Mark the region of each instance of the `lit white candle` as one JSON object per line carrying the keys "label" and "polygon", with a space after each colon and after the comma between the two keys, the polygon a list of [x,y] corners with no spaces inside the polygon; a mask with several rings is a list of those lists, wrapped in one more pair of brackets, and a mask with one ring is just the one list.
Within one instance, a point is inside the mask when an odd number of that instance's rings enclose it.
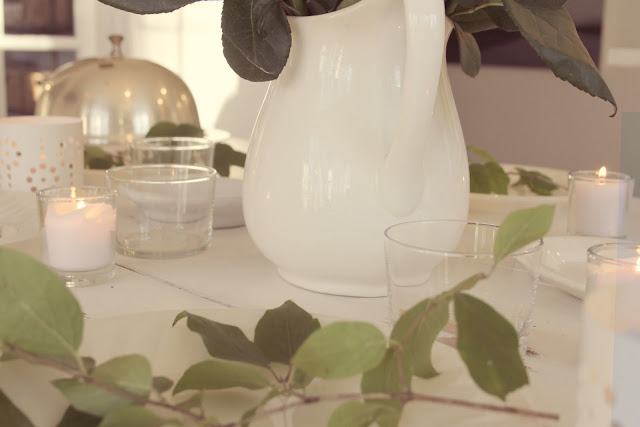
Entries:
{"label": "lit white candle", "polygon": [[569,196],[569,234],[575,234],[608,237],[623,237],[625,233],[625,216],[628,209],[629,198],[633,190],[633,179],[627,175],[615,172],[607,172],[606,168],[602,167],[599,172],[591,171],[570,172],[569,179],[570,183]]}
{"label": "lit white candle", "polygon": [[116,219],[115,209],[109,204],[102,202],[88,202],[81,199],[76,199],[72,191],[72,197],[66,200],[58,199],[48,204],[44,216],[43,237],[45,241],[48,257],[47,264],[60,271],[86,271],[99,269],[114,264],[114,247],[113,243]]}

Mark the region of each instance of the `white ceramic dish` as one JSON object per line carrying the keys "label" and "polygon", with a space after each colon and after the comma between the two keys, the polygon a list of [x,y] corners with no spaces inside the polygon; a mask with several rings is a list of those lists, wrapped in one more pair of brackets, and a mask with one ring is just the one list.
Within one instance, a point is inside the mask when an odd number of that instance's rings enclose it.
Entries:
{"label": "white ceramic dish", "polygon": [[553,236],[544,238],[543,255],[540,277],[543,282],[554,286],[569,294],[581,299],[585,297],[586,290],[587,270],[587,249],[598,244],[619,241],[618,239],[582,236]]}
{"label": "white ceramic dish", "polygon": [[[98,364],[116,356],[135,353],[145,355],[151,362],[153,375],[162,375],[177,380],[187,367],[194,363],[210,358],[197,334],[188,331],[184,319],[172,328],[171,323],[179,311],[162,311],[85,321],[85,337],[79,353],[94,357]],[[47,381],[60,376],[51,371],[18,361],[0,363],[0,387],[16,405],[26,412],[36,427],[53,427],[66,408],[65,398]],[[400,426],[405,427],[423,427],[427,415],[431,425],[464,426],[522,426],[541,425],[539,421],[502,414],[437,404],[417,403],[406,406]],[[434,364],[442,374],[430,380],[415,379],[413,385],[415,391],[442,396],[457,397],[485,403],[496,403],[496,399],[489,397],[472,384],[466,369],[453,349],[438,342],[434,347]],[[258,402],[267,392],[263,390],[251,392],[236,388],[225,395],[217,394],[217,401],[207,400],[216,410],[216,414],[221,422],[237,420],[245,410]],[[251,340],[255,326],[264,310],[223,309],[219,310],[195,310],[191,312],[220,322],[239,326]],[[294,410],[290,426],[318,427],[327,425],[329,415],[338,402],[327,402],[320,405],[311,405]],[[316,380],[307,388],[308,394],[335,394],[339,392],[357,392],[359,388],[359,377],[331,382]],[[507,397],[507,404],[529,408],[533,392],[529,386]],[[282,416],[275,416],[251,426],[283,426]],[[320,318],[322,325],[334,321]]]}
{"label": "white ceramic dish", "polygon": [[[499,224],[506,215],[515,210],[529,208],[544,204],[551,204],[556,206],[554,220],[550,234],[566,234],[566,218],[568,198],[567,192],[568,172],[564,170],[543,167],[511,164],[501,164],[506,172],[515,171],[516,167],[540,172],[548,176],[561,187],[553,192],[551,196],[540,196],[532,192],[525,186],[514,187],[510,185],[507,195],[470,193],[469,220],[495,224]],[[511,185],[518,181],[518,175],[510,174]]]}
{"label": "white ceramic dish", "polygon": [[8,244],[17,241],[33,238],[37,236],[39,232],[39,221],[35,194],[27,191],[0,191],[0,245]]}

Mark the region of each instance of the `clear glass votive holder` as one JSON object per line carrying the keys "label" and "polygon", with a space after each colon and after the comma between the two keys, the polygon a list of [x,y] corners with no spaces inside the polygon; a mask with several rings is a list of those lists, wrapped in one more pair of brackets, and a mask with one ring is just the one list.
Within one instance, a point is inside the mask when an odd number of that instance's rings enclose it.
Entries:
{"label": "clear glass votive holder", "polygon": [[583,305],[581,342],[579,360],[576,426],[617,426],[636,425],[640,419],[640,407],[637,403],[640,392],[640,370],[636,367],[640,356],[640,316],[637,305],[640,300],[640,243],[609,243],[595,246],[588,250],[587,292]]}
{"label": "clear glass votive holder", "polygon": [[[499,226],[455,220],[425,220],[394,225],[385,231],[385,249],[388,283],[389,317],[390,323],[395,323],[402,313],[420,301],[450,289],[460,282],[479,272],[489,273],[493,265],[493,245]],[[500,262],[488,279],[480,281],[469,293],[486,302],[513,324],[518,334],[520,352],[524,355],[527,348],[527,340],[535,303],[542,252],[542,239],[528,245]],[[450,309],[450,326],[445,328],[445,333],[453,333],[455,320]]]}
{"label": "clear glass votive holder", "polygon": [[171,164],[173,165],[132,165],[113,168],[106,171],[107,184],[118,191],[118,216],[116,238],[118,251],[124,255],[145,258],[174,258],[192,255],[208,248],[212,240],[213,202],[217,173],[213,168],[197,166]]}
{"label": "clear glass votive holder", "polygon": [[130,145],[130,164],[172,164],[193,165],[209,167],[213,165],[214,150],[215,144],[211,141],[205,138],[195,137],[159,137],[141,138],[133,141]]}
{"label": "clear glass votive holder", "polygon": [[568,234],[618,238],[626,236],[628,227],[628,210],[633,191],[634,179],[628,175],[617,172],[607,172],[603,175],[597,171],[577,171],[569,173],[569,189]]}
{"label": "clear glass votive holder", "polygon": [[107,188],[88,186],[75,187],[54,187],[36,191],[36,195],[40,221],[41,239],[41,261],[58,273],[68,287],[90,286],[107,282],[114,277],[115,238],[116,220],[116,191]]}

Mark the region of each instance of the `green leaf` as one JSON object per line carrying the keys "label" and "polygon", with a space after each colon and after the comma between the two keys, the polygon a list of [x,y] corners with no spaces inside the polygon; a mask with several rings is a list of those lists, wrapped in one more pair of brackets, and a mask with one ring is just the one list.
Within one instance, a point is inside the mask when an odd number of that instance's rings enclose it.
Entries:
{"label": "green leaf", "polygon": [[469,144],[467,144],[466,147],[467,151],[468,151],[474,154],[486,162],[496,162],[495,158],[487,151],[477,146]]}
{"label": "green leaf", "polygon": [[380,423],[380,419],[396,418],[399,421],[400,412],[398,408],[376,402],[369,401],[365,402],[357,401],[347,401],[338,407],[331,415],[328,425],[330,427],[366,427],[376,422]]}
{"label": "green leaf", "polygon": [[179,425],[178,421],[164,419],[157,416],[144,407],[142,406],[133,405],[119,408],[108,413],[103,419],[99,426],[100,427],[161,427],[169,424],[174,425]]}
{"label": "green leaf", "polygon": [[175,123],[167,121],[158,122],[151,127],[145,136],[148,137],[156,137],[169,136],[173,136],[177,126]]}
{"label": "green leaf", "polygon": [[194,3],[202,0],[138,0],[134,1],[128,0],[99,0],[100,2],[113,7],[138,14],[153,14],[169,12],[175,10],[191,3]]}
{"label": "green leaf", "polygon": [[469,163],[470,181],[470,191],[473,193],[482,193],[487,194],[491,193],[500,194],[507,194],[510,180],[503,168],[496,162],[491,161],[484,164],[474,163]]}
{"label": "green leaf", "polygon": [[431,357],[432,346],[441,330],[447,324],[449,317],[449,298],[434,299],[427,299],[415,305],[401,316],[394,326],[391,335],[391,339],[399,344],[403,349],[402,353],[403,363],[410,367],[412,374],[424,378],[428,378],[438,375],[432,364]]}
{"label": "green leaf", "polygon": [[58,276],[36,260],[26,255],[0,247],[0,341],[34,354],[48,356],[70,356],[74,357],[82,339],[83,323],[82,311],[77,301]]}
{"label": "green leaf", "polygon": [[[557,77],[570,83],[577,88],[612,104],[615,108],[614,115],[617,110],[617,105],[613,96],[579,37],[572,19],[565,7],[543,7],[538,6],[539,1],[527,0],[502,0],[506,11],[527,41]],[[549,0],[544,2],[544,6],[553,3]]]}
{"label": "green leaf", "polygon": [[352,376],[366,371],[378,365],[384,357],[386,350],[386,340],[382,332],[372,325],[364,322],[336,322],[314,331],[298,350],[293,359],[294,366],[315,377],[328,378],[342,378]]}
{"label": "green leaf", "polygon": [[232,69],[241,77],[247,80],[255,82],[273,80],[277,78],[287,62],[291,45],[291,31],[284,11],[277,0],[225,0],[223,4],[222,17],[222,37],[223,53]]}
{"label": "green leaf", "polygon": [[549,230],[552,224],[554,215],[555,207],[551,205],[542,205],[537,207],[515,211],[508,214],[502,222],[497,232],[494,243],[493,256],[496,264],[513,252],[543,237]]}
{"label": "green leaf", "polygon": [[223,143],[216,143],[214,149],[214,157],[213,166],[220,176],[227,177],[230,175],[230,166],[233,165],[241,167],[244,167],[246,158],[246,154],[241,152],[236,151],[228,145]]}
{"label": "green leaf", "polygon": [[508,32],[514,32],[519,30],[511,18],[506,12],[503,7],[489,7],[485,9],[487,14],[492,21],[496,24],[498,28]]}
{"label": "green leaf", "polygon": [[536,194],[545,196],[550,194],[559,187],[554,183],[550,177],[537,171],[527,170],[520,168],[515,168],[519,175],[519,180],[513,186],[525,185],[533,192]]}
{"label": "green leaf", "polygon": [[313,376],[307,374],[303,371],[295,369],[293,373],[293,377],[291,381],[291,384],[294,389],[298,389],[303,388],[309,385],[313,381]]}
{"label": "green leaf", "polygon": [[504,400],[507,394],[528,383],[527,372],[518,352],[518,339],[516,331],[510,323],[490,306],[483,302],[467,294],[462,293],[454,295],[454,306],[458,329],[457,348],[473,379],[480,388],[488,393]]}
{"label": "green leaf", "polygon": [[216,358],[235,361],[244,362],[265,367],[269,365],[269,361],[264,355],[258,346],[251,342],[239,328],[235,326],[220,323],[183,311],[174,319],[174,325],[183,318],[187,317],[187,325],[190,330],[200,335],[210,355]]}
{"label": "green leaf", "polygon": [[454,23],[454,26],[458,40],[460,62],[463,72],[471,77],[475,77],[479,72],[481,64],[481,53],[474,36],[470,33],[464,31],[459,25]]}
{"label": "green leaf", "polygon": [[268,310],[265,313],[256,325],[254,339],[255,343],[272,362],[277,362],[289,365],[293,356],[300,346],[313,331],[320,328],[320,322],[293,302],[289,300],[277,308]]}
{"label": "green leaf", "polygon": [[177,125],[172,136],[193,137],[204,137],[204,130],[199,127],[191,124],[184,123]]}
{"label": "green leaf", "polygon": [[14,405],[12,401],[0,389],[0,425],[14,427],[33,427],[32,423],[26,415],[22,413],[20,409]]}
{"label": "green leaf", "polygon": [[400,370],[400,365],[398,361],[399,353],[399,349],[395,348],[389,348],[386,352],[383,360],[376,366],[372,369],[364,373],[361,379],[361,389],[363,393],[401,393],[405,388],[410,386],[412,378],[411,375],[411,367],[407,364],[402,364],[402,369],[404,373],[404,379],[401,379],[399,374]]}
{"label": "green leaf", "polygon": [[494,29],[498,27],[492,18],[488,14],[486,10],[491,8],[486,8],[475,11],[473,14],[452,15],[451,18],[455,24],[456,24],[460,27],[462,31],[469,33],[475,33]]}
{"label": "green leaf", "polygon": [[174,395],[185,390],[215,390],[236,387],[240,387],[253,390],[265,388],[270,386],[270,382],[258,372],[252,368],[247,366],[216,360],[207,360],[189,367],[177,383],[173,391]]}
{"label": "green leaf", "polygon": [[158,392],[159,393],[163,393],[169,390],[173,385],[173,381],[170,379],[166,377],[162,376],[154,376],[152,380],[152,388]]}
{"label": "green leaf", "polygon": [[[90,380],[64,379],[53,381],[54,386],[59,389],[76,409],[93,415],[102,416],[116,408],[126,406],[133,402],[132,398],[125,396],[129,394],[144,398],[148,397],[152,383],[151,368],[147,359],[139,355],[127,355],[114,358],[96,367],[90,376]],[[101,388],[97,384],[103,385],[111,391]]]}
{"label": "green leaf", "polygon": [[62,418],[56,427],[94,427],[98,426],[102,418],[76,410],[76,409],[69,405]]}
{"label": "green leaf", "polygon": [[361,0],[343,0],[338,6],[336,10],[340,10],[355,4],[359,2]]}
{"label": "green leaf", "polygon": [[193,408],[197,408],[202,406],[204,395],[203,391],[199,393],[196,393],[189,397],[184,400],[176,402],[176,407],[183,409],[189,410]]}

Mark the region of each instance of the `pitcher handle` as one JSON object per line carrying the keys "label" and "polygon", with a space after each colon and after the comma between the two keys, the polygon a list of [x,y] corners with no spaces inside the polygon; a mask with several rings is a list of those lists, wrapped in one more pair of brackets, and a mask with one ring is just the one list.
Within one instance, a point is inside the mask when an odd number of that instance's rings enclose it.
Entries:
{"label": "pitcher handle", "polygon": [[379,182],[383,204],[390,213],[396,217],[406,216],[415,210],[421,199],[424,187],[423,159],[426,140],[432,119],[435,105],[445,43],[445,16],[443,0],[404,0],[406,45],[404,74],[399,117],[393,140],[384,161]]}

